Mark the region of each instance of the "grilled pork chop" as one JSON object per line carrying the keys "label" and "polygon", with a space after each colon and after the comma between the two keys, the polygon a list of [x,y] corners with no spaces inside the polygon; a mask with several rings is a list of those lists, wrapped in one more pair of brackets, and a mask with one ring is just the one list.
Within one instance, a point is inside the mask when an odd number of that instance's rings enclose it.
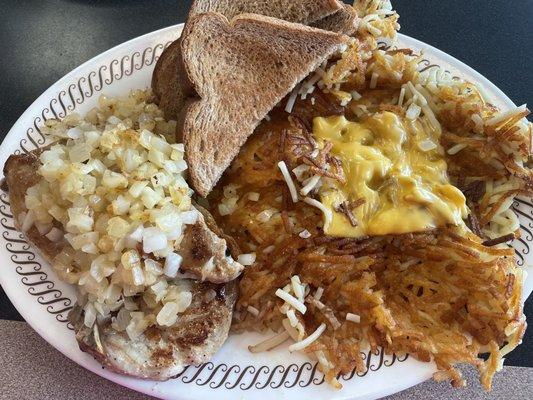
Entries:
{"label": "grilled pork chop", "polygon": [[[90,353],[103,365],[113,371],[146,379],[165,380],[179,373],[186,365],[202,363],[210,359],[227,338],[237,291],[235,283],[217,284],[205,282],[195,282],[192,289],[193,297],[192,304],[179,316],[176,324],[169,328],[152,326],[135,340],[131,340],[126,333],[113,330],[109,322],[97,323],[93,329],[84,326],[81,308],[77,308],[72,311],[71,319],[76,327],[76,336],[81,350]],[[183,255],[182,270],[202,279],[219,283],[231,281],[239,274],[243,267],[226,255],[226,240],[207,211],[198,207],[203,216],[196,224],[187,227],[179,252]],[[20,229],[21,214],[27,211],[25,204],[25,195],[28,188],[38,183],[41,178],[37,171],[40,165],[39,156],[42,150],[37,150],[27,154],[10,156],[5,165],[4,170],[15,226]],[[51,242],[33,226],[25,233],[27,239],[50,263],[60,251],[66,242]],[[237,257],[238,249],[233,242],[228,241],[232,255]]]}
{"label": "grilled pork chop", "polygon": [[95,325],[92,329],[85,327],[80,307],[71,311],[70,318],[74,324],[78,343],[81,350],[90,354],[105,367],[112,371],[145,379],[158,380],[166,380],[180,373],[186,365],[206,363],[219,349],[227,338],[232,316],[232,311],[237,295],[237,285],[235,281],[224,285],[196,282],[193,287],[193,301],[184,313],[179,314],[177,322],[171,327],[151,326],[135,340],[131,340],[125,332],[118,332],[112,328],[110,322]]}

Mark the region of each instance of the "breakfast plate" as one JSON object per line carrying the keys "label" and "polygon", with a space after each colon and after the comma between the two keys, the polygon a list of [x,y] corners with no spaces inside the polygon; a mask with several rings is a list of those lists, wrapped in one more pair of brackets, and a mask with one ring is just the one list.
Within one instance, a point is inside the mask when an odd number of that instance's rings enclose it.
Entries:
{"label": "breakfast plate", "polygon": [[[10,299],[23,317],[44,339],[68,357],[85,368],[116,383],[153,396],[168,399],[202,399],[215,396],[219,399],[265,399],[286,398],[297,399],[320,398],[343,399],[372,399],[400,391],[430,378],[435,369],[431,364],[419,362],[408,356],[366,352],[364,356],[368,372],[347,374],[339,379],[343,386],[341,390],[334,389],[326,383],[316,364],[300,354],[288,352],[285,346],[263,353],[253,354],[248,351],[248,345],[257,343],[262,336],[255,333],[231,335],[222,348],[211,361],[196,367],[187,367],[173,379],[165,382],[158,382],[136,379],[116,374],[105,369],[88,354],[80,351],[67,316],[76,301],[75,289],[59,280],[46,262],[35,252],[14,227],[7,192],[0,194],[0,221],[2,233],[0,240],[0,257],[4,262],[0,283]],[[181,24],[138,37],[105,52],[72,71],[44,92],[24,113],[9,132],[0,149],[0,160],[3,164],[10,154],[30,151],[43,145],[46,141],[40,129],[46,119],[63,117],[70,112],[85,113],[95,106],[100,95],[117,96],[127,94],[130,90],[149,87],[154,66],[163,49],[180,35],[183,28]],[[474,70],[450,56],[415,39],[399,34],[398,47],[408,47],[424,53],[420,68],[444,67],[452,75],[459,75],[477,84],[491,103],[504,109],[514,106],[511,100],[493,84]],[[533,204],[531,199],[518,198],[512,205],[519,217],[521,237],[513,242],[518,264],[524,268],[533,263],[530,246],[533,242]],[[527,298],[533,289],[533,274],[524,281],[523,301]]]}

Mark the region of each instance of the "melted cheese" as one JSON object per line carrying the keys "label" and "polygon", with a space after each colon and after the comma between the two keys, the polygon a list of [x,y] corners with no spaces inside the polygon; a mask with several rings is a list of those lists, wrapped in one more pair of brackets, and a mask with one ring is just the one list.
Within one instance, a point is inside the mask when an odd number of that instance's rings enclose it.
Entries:
{"label": "melted cheese", "polygon": [[[346,184],[328,179],[319,192],[321,202],[332,211],[333,218],[326,228],[326,234],[335,236],[350,237],[418,232],[450,224],[461,225],[468,214],[464,196],[459,189],[451,185],[447,176],[447,166],[440,145],[429,151],[423,150],[429,141],[439,143],[438,133],[424,127],[419,120],[411,121],[400,117],[390,112],[383,112],[370,117],[359,123],[349,121],[343,116],[314,119],[313,133],[322,147],[327,140],[333,144],[331,153],[341,159],[346,179]],[[337,211],[338,205],[346,201],[356,201],[364,198],[364,204],[352,210],[358,225],[354,227],[345,214]]]}

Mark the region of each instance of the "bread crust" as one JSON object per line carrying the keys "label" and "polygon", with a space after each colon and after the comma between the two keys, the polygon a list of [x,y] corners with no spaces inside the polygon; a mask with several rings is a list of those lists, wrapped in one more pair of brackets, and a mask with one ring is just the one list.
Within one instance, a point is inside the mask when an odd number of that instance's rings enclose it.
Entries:
{"label": "bread crust", "polygon": [[360,20],[356,11],[355,8],[348,4],[344,4],[343,8],[340,10],[311,24],[311,26],[322,29],[342,33],[348,35],[354,35],[357,31],[359,26]]}
{"label": "bread crust", "polygon": [[223,14],[230,20],[240,14],[247,13],[251,13],[263,15],[301,24],[308,25],[332,14],[342,9],[342,2],[335,0],[195,0],[193,3],[189,12],[189,19],[199,14],[209,12],[217,12]]}

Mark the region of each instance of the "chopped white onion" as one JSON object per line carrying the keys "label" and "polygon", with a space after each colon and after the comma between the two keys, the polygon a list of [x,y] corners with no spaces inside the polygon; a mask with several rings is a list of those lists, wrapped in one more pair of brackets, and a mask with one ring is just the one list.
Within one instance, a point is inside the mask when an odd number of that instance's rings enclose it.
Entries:
{"label": "chopped white onion", "polygon": [[291,195],[292,200],[294,203],[298,202],[298,198],[296,186],[295,186],[291,176],[286,165],[284,161],[280,161],[278,164],[279,169],[280,169],[289,189],[289,191]]}
{"label": "chopped white onion", "polygon": [[247,309],[248,313],[249,312],[256,317],[259,316],[259,310],[256,308],[252,306],[248,306]]}
{"label": "chopped white onion", "polygon": [[256,258],[256,253],[251,253],[247,254],[242,254],[238,256],[237,261],[239,263],[242,265],[246,266],[250,266],[251,265],[255,262]]}
{"label": "chopped white onion", "polygon": [[434,142],[430,140],[424,140],[418,143],[418,147],[424,152],[427,152],[433,150],[437,148],[437,144]]}
{"label": "chopped white onion", "polygon": [[55,242],[57,242],[61,240],[63,237],[63,232],[59,229],[55,227],[54,227],[45,235],[50,241]]}
{"label": "chopped white onion", "polygon": [[22,223],[21,228],[22,232],[26,232],[34,225],[35,219],[35,215],[32,209],[25,214],[23,220],[22,218]]}
{"label": "chopped white onion", "polygon": [[333,217],[331,210],[327,208],[320,202],[314,199],[307,197],[306,197],[302,200],[306,203],[317,208],[322,211],[325,220],[324,225],[324,230],[327,230],[332,221]]}
{"label": "chopped white onion", "polygon": [[290,336],[286,330],[280,333],[257,344],[248,346],[249,351],[252,353],[257,353],[270,350],[278,346],[287,340]]}
{"label": "chopped white onion", "polygon": [[360,323],[360,316],[356,314],[351,313],[347,313],[346,316],[346,320],[349,321],[356,323]]}
{"label": "chopped white onion", "polygon": [[163,274],[170,278],[175,278],[178,272],[181,265],[182,260],[182,256],[174,252],[170,252],[166,257],[165,262]]}
{"label": "chopped white onion", "polygon": [[307,309],[307,308],[304,303],[300,301],[296,298],[285,291],[281,289],[277,289],[275,293],[278,297],[285,301],[290,305],[299,311],[304,315]]}
{"label": "chopped white onion", "polygon": [[294,352],[292,351],[297,351],[302,350],[311,344],[319,338],[321,334],[325,331],[326,327],[326,324],[322,323],[313,333],[303,340],[293,344],[289,347],[289,351]]}
{"label": "chopped white onion", "polygon": [[415,103],[411,103],[406,112],[406,118],[410,120],[414,120],[420,116],[421,110],[422,110],[420,106],[416,105]]}
{"label": "chopped white onion", "polygon": [[156,251],[164,249],[167,245],[167,240],[166,236],[163,231],[158,228],[154,227],[148,227],[143,230],[143,251],[146,253],[152,253]]}

